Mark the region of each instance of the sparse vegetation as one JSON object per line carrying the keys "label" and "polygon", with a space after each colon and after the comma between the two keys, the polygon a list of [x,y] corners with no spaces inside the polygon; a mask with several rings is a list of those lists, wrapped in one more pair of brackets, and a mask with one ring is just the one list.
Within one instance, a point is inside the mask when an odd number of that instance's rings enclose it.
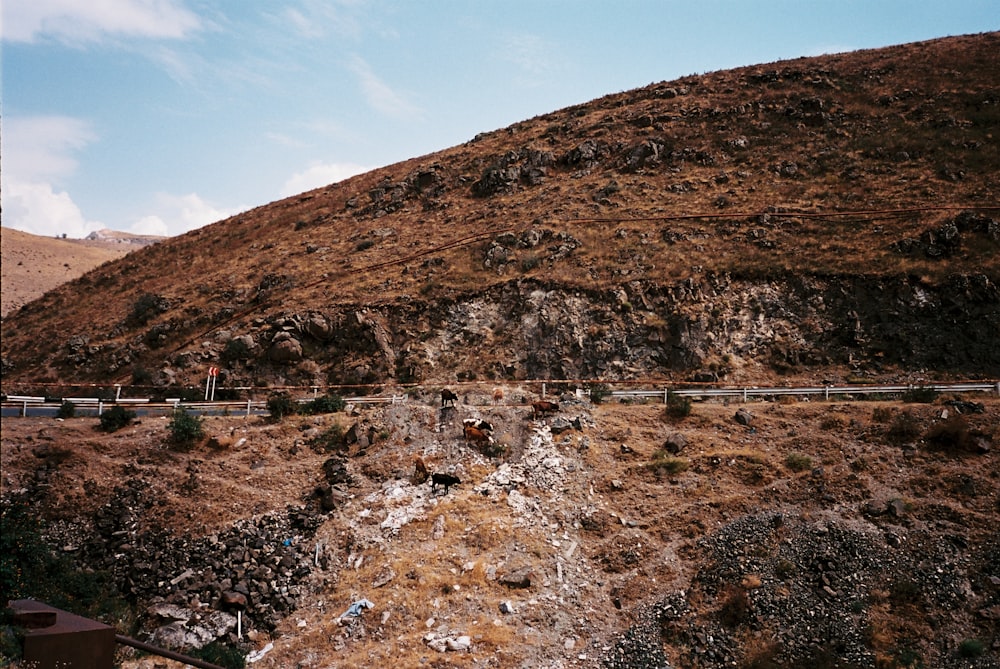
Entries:
{"label": "sparse vegetation", "polygon": [[202,417],[191,414],[182,409],[178,409],[173,412],[168,428],[172,442],[179,446],[189,446],[203,437],[204,433]]}
{"label": "sparse vegetation", "polygon": [[689,416],[691,412],[691,401],[688,397],[676,394],[672,391],[668,391],[665,400],[666,407],[664,411],[667,421],[679,421]]}
{"label": "sparse vegetation", "polygon": [[326,395],[320,396],[303,405],[300,412],[305,415],[323,414],[334,413],[342,411],[346,405],[345,400],[339,394],[332,393]]}
{"label": "sparse vegetation", "polygon": [[72,401],[64,400],[61,404],[56,415],[57,418],[67,419],[75,417],[76,406]]}
{"label": "sparse vegetation", "polygon": [[801,472],[811,469],[813,465],[812,458],[807,455],[796,453],[789,453],[786,457],[784,462],[786,467],[793,472]]}
{"label": "sparse vegetation", "polygon": [[99,418],[101,430],[105,432],[115,432],[131,424],[136,417],[136,412],[127,409],[121,405],[114,405],[114,406],[102,412]]}
{"label": "sparse vegetation", "polygon": [[275,393],[269,397],[266,403],[266,407],[269,413],[269,417],[272,422],[279,422],[285,417],[298,413],[298,408],[296,404],[287,393]]}

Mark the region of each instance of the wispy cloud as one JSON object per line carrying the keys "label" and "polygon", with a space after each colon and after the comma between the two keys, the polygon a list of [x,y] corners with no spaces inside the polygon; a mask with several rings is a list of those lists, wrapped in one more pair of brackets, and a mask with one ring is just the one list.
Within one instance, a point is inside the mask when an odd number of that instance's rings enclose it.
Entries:
{"label": "wispy cloud", "polygon": [[229,209],[216,206],[194,193],[179,196],[160,192],[156,198],[156,212],[142,217],[130,226],[127,231],[136,234],[175,236],[227,218],[244,209],[240,208]]}
{"label": "wispy cloud", "polygon": [[380,113],[396,118],[409,118],[422,116],[422,110],[377,77],[365,60],[358,56],[354,56],[349,63],[349,69],[354,73],[358,80],[365,98],[369,105]]}
{"label": "wispy cloud", "polygon": [[317,163],[312,165],[305,170],[295,174],[287,180],[281,190],[281,196],[286,197],[341,181],[355,175],[369,171],[373,168],[350,163],[328,164]]}
{"label": "wispy cloud", "polygon": [[89,123],[83,120],[66,116],[51,115],[30,117],[6,117],[2,136],[4,167],[2,176],[14,175],[22,181],[47,180],[71,175],[77,167],[76,153],[98,138]]}
{"label": "wispy cloud", "polygon": [[34,43],[42,39],[52,39],[65,43],[80,44],[98,41],[110,36],[140,37],[163,39],[181,39],[200,29],[202,23],[198,15],[186,8],[181,0],[92,0],[86,3],[75,0],[8,0],[3,3],[3,41]]}
{"label": "wispy cloud", "polygon": [[552,45],[536,35],[528,34],[510,35],[504,42],[501,58],[515,66],[520,74],[518,80],[522,85],[531,86],[537,86],[542,84],[555,73],[564,68],[562,59]]}

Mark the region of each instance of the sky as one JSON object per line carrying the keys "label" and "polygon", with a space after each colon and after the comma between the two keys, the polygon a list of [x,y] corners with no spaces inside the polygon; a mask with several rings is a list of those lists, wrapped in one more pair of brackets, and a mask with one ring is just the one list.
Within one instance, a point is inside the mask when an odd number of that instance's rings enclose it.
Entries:
{"label": "sky", "polygon": [[744,66],[1000,29],[1000,7],[995,0],[473,0],[1,0],[0,7],[0,197],[2,225],[40,235],[79,238],[103,228],[140,234],[177,235],[246,210],[383,166],[462,144],[479,134],[606,95],[687,76]]}

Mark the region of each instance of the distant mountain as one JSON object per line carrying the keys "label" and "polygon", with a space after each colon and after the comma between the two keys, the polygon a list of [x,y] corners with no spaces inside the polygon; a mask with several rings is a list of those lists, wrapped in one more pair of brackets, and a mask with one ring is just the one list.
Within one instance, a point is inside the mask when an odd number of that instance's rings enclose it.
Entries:
{"label": "distant mountain", "polygon": [[35,379],[139,382],[164,388],[200,382],[207,366],[221,366],[220,385],[247,386],[408,383],[544,379],[710,381],[761,383],[774,376],[822,379],[1000,375],[1000,223],[1000,33],[989,33],[693,75],[601,98],[478,135],[466,143],[263,206],[127,255],[47,294],[3,322],[4,384]]}
{"label": "distant mountain", "polygon": [[4,227],[0,233],[2,240],[2,314],[5,318],[8,313],[41,296],[46,292],[65,282],[76,278],[102,264],[119,258],[133,250],[158,241],[163,238],[133,235],[106,230],[93,233],[83,240],[40,236]]}

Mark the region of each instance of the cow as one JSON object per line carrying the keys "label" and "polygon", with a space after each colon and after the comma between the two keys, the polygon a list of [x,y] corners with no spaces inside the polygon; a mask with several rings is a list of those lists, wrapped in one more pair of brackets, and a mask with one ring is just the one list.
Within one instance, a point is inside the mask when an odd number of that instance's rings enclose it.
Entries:
{"label": "cow", "polygon": [[456,394],[449,389],[446,388],[441,391],[441,404],[442,408],[451,405],[449,406],[455,407],[455,402],[458,398]]}
{"label": "cow", "polygon": [[485,431],[469,425],[465,425],[463,431],[465,440],[468,442],[474,442],[482,444],[488,444],[493,442],[492,437]]}
{"label": "cow", "polygon": [[432,491],[435,491],[437,485],[443,485],[445,489],[445,494],[447,494],[451,485],[456,485],[461,483],[461,480],[457,477],[453,475],[445,473],[434,473],[431,475],[432,487]]}
{"label": "cow", "polygon": [[466,418],[468,419],[463,419],[463,427],[472,427],[485,432],[492,432],[494,428],[493,428],[492,424],[482,419]]}
{"label": "cow", "polygon": [[503,389],[498,387],[494,389],[493,394],[493,401],[494,405],[503,403],[504,393]]}
{"label": "cow", "polygon": [[533,417],[537,418],[540,416],[544,416],[544,414],[554,412],[559,410],[559,406],[557,403],[549,401],[543,400],[532,402]]}

